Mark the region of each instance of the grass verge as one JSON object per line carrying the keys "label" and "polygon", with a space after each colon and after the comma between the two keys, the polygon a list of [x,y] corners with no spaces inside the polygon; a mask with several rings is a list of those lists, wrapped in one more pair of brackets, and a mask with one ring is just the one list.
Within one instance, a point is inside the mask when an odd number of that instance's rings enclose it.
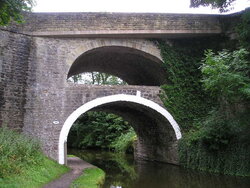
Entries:
{"label": "grass verge", "polygon": [[105,172],[99,168],[88,168],[86,169],[85,169],[82,175],[72,182],[71,187],[72,188],[98,188],[104,183],[105,177]]}
{"label": "grass verge", "polygon": [[67,157],[77,157],[77,156],[70,154],[68,154]]}
{"label": "grass verge", "polygon": [[59,177],[61,175],[68,171],[68,167],[60,165],[56,162],[46,157],[41,151],[40,146],[38,142],[28,137],[6,128],[0,128],[0,182],[1,188],[18,188],[22,187],[29,188],[33,188],[40,187]]}

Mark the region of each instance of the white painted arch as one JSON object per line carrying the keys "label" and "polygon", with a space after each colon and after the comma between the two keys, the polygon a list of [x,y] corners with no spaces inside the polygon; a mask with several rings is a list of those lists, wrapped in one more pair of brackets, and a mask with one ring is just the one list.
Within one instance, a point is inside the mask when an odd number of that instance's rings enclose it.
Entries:
{"label": "white painted arch", "polygon": [[95,99],[81,106],[72,113],[70,115],[66,120],[61,130],[59,138],[59,144],[58,148],[59,152],[59,164],[65,164],[65,144],[67,141],[68,134],[73,124],[81,115],[90,110],[101,105],[110,103],[115,102],[130,102],[142,105],[152,109],[158,112],[159,113],[169,121],[175,133],[177,140],[178,140],[182,137],[179,126],[170,113],[165,109],[156,103],[147,99],[143,98],[139,95],[132,95],[119,94],[115,95],[107,96]]}

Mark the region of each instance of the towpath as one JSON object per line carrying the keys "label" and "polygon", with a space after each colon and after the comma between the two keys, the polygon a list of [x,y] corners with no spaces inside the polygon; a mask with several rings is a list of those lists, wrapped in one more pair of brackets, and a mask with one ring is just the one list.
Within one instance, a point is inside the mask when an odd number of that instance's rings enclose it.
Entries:
{"label": "towpath", "polygon": [[96,167],[84,161],[77,157],[68,157],[68,166],[70,167],[71,171],[63,175],[59,178],[44,186],[43,188],[69,188],[72,181],[79,177],[81,175],[82,175],[84,169],[92,167]]}

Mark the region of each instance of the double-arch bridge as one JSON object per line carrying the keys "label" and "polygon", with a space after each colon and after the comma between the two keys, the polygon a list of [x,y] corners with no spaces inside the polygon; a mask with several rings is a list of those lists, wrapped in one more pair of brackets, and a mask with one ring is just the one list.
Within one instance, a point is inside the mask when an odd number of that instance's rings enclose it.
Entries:
{"label": "double-arch bridge", "polygon": [[[157,38],[171,44],[183,38],[190,40],[196,38],[217,37],[223,35],[230,35],[230,29],[224,30],[224,21],[237,19],[238,15],[223,16],[215,15],[156,14],[85,13],[34,13],[25,15],[26,23],[19,25],[13,25],[0,28],[0,80],[0,123],[38,138],[41,142],[45,153],[62,164],[66,164],[66,144],[69,131],[75,120],[84,113],[91,110],[101,110],[110,112],[120,115],[133,126],[138,136],[135,152],[135,156],[139,158],[178,164],[177,145],[178,141],[181,137],[180,127],[162,103],[159,96],[161,92],[160,85],[168,83],[168,78],[163,68],[160,50],[152,38]],[[92,71],[104,72],[117,76],[129,84],[121,86],[105,86],[83,85],[66,82],[69,77],[77,74]]]}

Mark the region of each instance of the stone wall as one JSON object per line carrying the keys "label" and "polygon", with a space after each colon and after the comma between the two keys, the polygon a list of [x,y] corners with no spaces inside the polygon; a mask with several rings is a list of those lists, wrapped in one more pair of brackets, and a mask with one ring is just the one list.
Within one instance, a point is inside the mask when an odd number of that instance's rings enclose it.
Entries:
{"label": "stone wall", "polygon": [[[58,155],[58,147],[59,135],[62,127],[65,121],[72,112],[87,102],[100,97],[118,94],[122,94],[135,95],[137,91],[141,91],[141,96],[151,100],[157,103],[162,104],[159,97],[160,90],[159,87],[128,86],[91,86],[79,85],[70,83],[66,83],[63,88],[59,86],[52,88],[34,88],[27,93],[27,97],[28,99],[25,107],[26,109],[26,113],[23,131],[28,134],[33,136],[37,138],[42,142],[45,153],[52,158],[57,159]],[[58,124],[54,124],[55,121],[59,122]]]}
{"label": "stone wall", "polygon": [[176,14],[142,13],[30,13],[25,15],[26,23],[18,26],[17,25],[6,28],[9,30],[30,35],[40,36],[59,35],[67,35],[72,37],[80,35],[91,36],[97,37],[101,34],[112,34],[113,38],[117,34],[124,34],[130,35],[140,34],[136,37],[147,37],[147,34],[162,34],[157,37],[162,37],[163,34],[171,34],[171,36],[178,36],[178,34],[193,34],[197,35],[202,34],[217,34],[222,32],[221,24],[220,20],[222,16],[216,15]]}
{"label": "stone wall", "polygon": [[33,47],[32,39],[33,38],[18,34],[16,34],[0,30],[0,126],[7,126],[19,130],[23,127],[23,123],[25,111],[24,108],[26,97],[25,98],[27,86],[26,80],[28,76],[29,70],[29,66],[31,50]]}
{"label": "stone wall", "polygon": [[[137,90],[141,91],[141,96],[151,100],[161,105],[162,104],[158,96],[160,91],[159,87],[131,86],[91,86],[77,85],[67,82],[68,71],[76,58],[87,49],[91,50],[91,44],[96,39],[59,39],[32,37],[32,38],[3,31],[3,33],[16,38],[3,37],[10,46],[8,48],[3,45],[3,59],[1,77],[6,78],[4,92],[9,91],[1,97],[8,101],[9,108],[7,112],[5,105],[1,107],[1,116],[10,122],[15,120],[15,115],[20,114],[20,123],[14,125],[16,129],[24,126],[22,130],[27,134],[31,135],[39,139],[42,143],[44,152],[49,156],[58,160],[58,145],[59,135],[64,122],[71,113],[79,107],[89,101],[99,97],[123,93],[124,94],[135,95]],[[104,42],[110,45],[121,45],[129,44],[132,40],[119,40],[113,43],[114,39],[109,39],[110,42]],[[138,40],[134,40],[134,47],[141,49],[139,44],[148,44],[147,49],[155,46],[148,41]],[[19,86],[18,82],[21,82],[21,93],[13,93],[17,98],[10,101],[7,97],[12,96],[12,91]],[[8,54],[15,57],[15,61],[7,61]],[[21,47],[26,45],[30,48],[24,49]],[[21,36],[25,37],[22,40],[17,37]],[[60,122],[55,125],[54,122]],[[8,76],[5,72],[9,72]],[[16,42],[11,43],[12,40]],[[19,65],[23,65],[21,68]]]}

